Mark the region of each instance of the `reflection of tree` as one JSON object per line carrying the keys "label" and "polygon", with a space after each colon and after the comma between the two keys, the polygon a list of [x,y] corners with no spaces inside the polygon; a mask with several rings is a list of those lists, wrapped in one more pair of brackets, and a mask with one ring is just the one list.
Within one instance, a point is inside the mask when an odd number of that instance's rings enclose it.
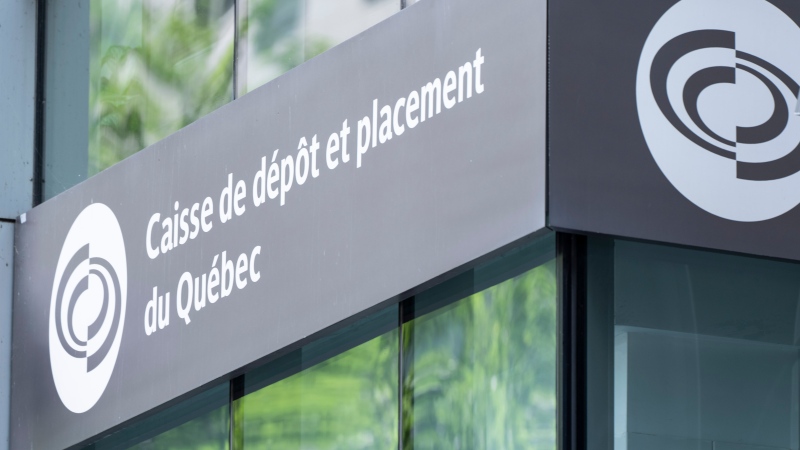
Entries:
{"label": "reflection of tree", "polygon": [[[90,55],[89,175],[96,173],[176,131],[231,100],[233,96],[234,32],[233,0],[93,0],[90,4],[91,44]],[[248,0],[248,12],[240,19],[239,34],[248,53],[239,55],[246,60],[238,80],[250,91],[336,45],[337,39],[310,28],[304,21],[303,12],[309,0]],[[343,20],[352,22],[353,34],[369,25],[361,19],[338,11],[332,21]],[[395,0],[363,0],[361,4],[370,7]]]}
{"label": "reflection of tree", "polygon": [[397,406],[396,399],[398,372],[397,367],[397,331],[392,331],[293,376],[248,395],[241,400],[244,419],[243,440],[244,448],[267,448],[280,450],[313,449],[337,449],[346,450],[369,449],[388,449],[397,447]]}
{"label": "reflection of tree", "polygon": [[[551,449],[555,448],[555,406],[556,314],[554,269],[551,263],[483,291],[434,313],[405,324],[407,364],[406,391],[411,394],[404,398],[404,441],[406,449]],[[395,448],[397,436],[397,331],[384,335],[303,372],[243,398],[244,448],[318,449]]]}
{"label": "reflection of tree", "polygon": [[240,22],[240,36],[247,40],[247,46],[252,50],[248,53],[247,70],[247,91],[252,90],[332,47],[335,43],[309,32],[303,21],[304,0],[248,0],[248,13],[246,18]]}
{"label": "reflection of tree", "polygon": [[449,307],[406,324],[407,342],[414,346],[406,351],[410,356],[408,374],[405,381],[409,395],[404,400],[404,440],[407,449],[555,449],[555,410],[556,318],[555,282],[551,263],[478,293]]}
{"label": "reflection of tree", "polygon": [[[108,1],[91,1],[90,117],[89,132],[89,173],[94,174],[173,133],[231,100],[233,75],[233,0],[130,0],[127,4]],[[253,60],[249,64],[252,73],[264,72],[259,76],[265,81],[283,73],[331,47],[333,43],[321,37],[303,36],[299,0],[252,0],[248,17],[241,21],[241,34],[247,36],[249,27]]]}
{"label": "reflection of tree", "polygon": [[[556,306],[554,266],[551,262],[404,325],[405,385],[403,442],[406,449],[555,449]],[[234,404],[238,423],[236,441],[243,444],[243,448],[355,450],[397,448],[397,429],[398,331],[394,330],[285,379],[245,396]],[[138,449],[222,449],[227,445],[227,407],[213,411],[140,445]]]}
{"label": "reflection of tree", "polygon": [[[174,0],[158,2],[147,0],[131,0],[126,8],[111,2],[91,1],[92,58],[90,64],[90,174],[96,173],[187,125],[232,99],[233,30],[232,1],[215,1],[213,9],[209,0]],[[139,20],[128,20],[129,15]]]}

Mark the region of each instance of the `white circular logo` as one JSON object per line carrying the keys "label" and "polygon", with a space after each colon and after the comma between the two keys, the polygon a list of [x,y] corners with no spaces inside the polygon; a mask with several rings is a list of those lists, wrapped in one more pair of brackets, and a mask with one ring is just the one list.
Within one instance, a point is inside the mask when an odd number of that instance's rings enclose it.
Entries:
{"label": "white circular logo", "polygon": [[125,317],[127,285],[127,269],[125,247],[119,223],[111,210],[103,204],[96,203],[87,207],[78,215],[68,233],[60,254],[54,279],[49,318],[49,344],[51,368],[57,392],[65,406],[74,413],[86,412],[95,405],[103,393],[111,377],[119,351]]}
{"label": "white circular logo", "polygon": [[800,75],[800,27],[778,8],[765,0],[682,0],[666,12],[655,25],[644,45],[638,67],[636,89],[638,113],[645,140],[659,168],[678,191],[697,206],[714,215],[731,220],[749,222],[768,220],[788,212],[800,203],[800,117],[794,115],[798,95]]}

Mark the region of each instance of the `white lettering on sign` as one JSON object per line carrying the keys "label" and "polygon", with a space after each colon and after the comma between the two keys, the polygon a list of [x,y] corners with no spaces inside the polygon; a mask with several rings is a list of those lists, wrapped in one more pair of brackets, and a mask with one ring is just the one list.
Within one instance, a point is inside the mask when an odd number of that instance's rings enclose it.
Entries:
{"label": "white lettering on sign", "polygon": [[[378,99],[373,99],[371,114],[355,121],[345,120],[326,140],[320,141],[317,134],[299,137],[296,151],[282,156],[279,148],[261,157],[252,176],[241,178],[241,174],[228,173],[217,196],[209,196],[184,208],[176,200],[170,213],[156,212],[150,216],[145,233],[145,245],[148,258],[154,259],[167,254],[201,235],[212,231],[216,216],[223,225],[272,200],[278,200],[279,206],[285,206],[291,193],[320,176],[322,166],[331,171],[351,161],[350,134],[355,133],[355,166],[360,169],[365,162],[368,151],[394,139],[464,102],[485,91],[482,70],[485,59],[480,47],[472,59],[445,74],[443,79],[438,77],[403,97],[384,104]],[[234,255],[223,252],[214,256],[208,272],[197,275],[187,271],[181,275],[174,290],[159,294],[159,287],[153,286],[152,297],[146,302],[143,324],[147,336],[169,326],[171,304],[175,306],[175,313],[182,323],[189,326],[193,316],[208,306],[258,282],[261,277],[257,262],[262,246],[255,246],[250,252]],[[318,159],[321,142],[325,142],[324,165]],[[214,198],[218,198],[215,216]],[[253,203],[248,210],[248,196]],[[247,180],[251,180],[249,195]],[[356,123],[352,130],[349,123]]]}

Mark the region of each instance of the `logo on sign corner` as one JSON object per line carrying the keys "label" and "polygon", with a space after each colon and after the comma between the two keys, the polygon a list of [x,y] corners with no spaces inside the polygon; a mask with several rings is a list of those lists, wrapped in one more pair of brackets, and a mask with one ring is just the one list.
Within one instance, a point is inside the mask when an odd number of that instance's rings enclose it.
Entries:
{"label": "logo on sign corner", "polygon": [[120,347],[125,317],[127,286],[127,266],[124,242],[119,223],[110,208],[103,204],[94,203],[83,210],[74,221],[63,244],[54,277],[49,316],[49,346],[52,374],[59,397],[66,408],[75,413],[83,413],[92,408],[101,397],[112,375]]}
{"label": "logo on sign corner", "polygon": [[763,221],[783,215],[800,204],[800,117],[793,114],[798,101],[800,73],[800,29],[795,22],[777,7],[765,0],[682,0],[669,9],[653,27],[643,47],[637,72],[636,95],[640,124],[649,149],[660,169],[673,186],[685,197],[703,210],[722,218],[743,222]]}

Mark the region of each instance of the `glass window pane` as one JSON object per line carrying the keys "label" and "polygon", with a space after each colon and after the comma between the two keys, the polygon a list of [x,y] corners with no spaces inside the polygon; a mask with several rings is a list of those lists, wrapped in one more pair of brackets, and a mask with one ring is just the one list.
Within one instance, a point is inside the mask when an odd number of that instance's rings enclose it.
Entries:
{"label": "glass window pane", "polygon": [[44,201],[86,179],[88,171],[89,113],[89,75],[91,34],[90,29],[90,10],[85,3],[72,1],[52,1],[46,3],[45,14],[46,31],[45,74],[44,92],[45,98],[43,139],[44,150],[42,194]]}
{"label": "glass window pane", "polygon": [[233,96],[233,59],[234,15],[233,0],[91,0],[88,9],[79,2],[65,1],[49,2],[47,6],[47,35],[44,196],[48,199],[187,125],[231,100]]}
{"label": "glass window pane", "polygon": [[247,0],[246,15],[241,18],[239,35],[240,45],[239,71],[240,75],[238,82],[240,94],[246,93],[284,73],[303,62],[302,0]]}
{"label": "glass window pane", "polygon": [[[800,265],[719,253],[615,240],[611,246],[596,251],[606,253],[604,266],[613,262],[613,287],[603,294],[597,286],[590,285],[590,302],[606,298],[613,322],[605,325],[607,339],[614,347],[608,354],[608,370],[613,371],[613,414],[615,448],[658,449],[667,448],[743,450],[764,449],[797,449],[800,445],[800,351]],[[601,319],[589,317],[589,326],[603,327]],[[602,365],[596,365],[590,379],[603,370]]]}
{"label": "glass window pane", "polygon": [[304,56],[307,60],[369,28],[400,10],[400,0],[305,0],[305,41]]}
{"label": "glass window pane", "polygon": [[91,32],[89,110],[89,175],[96,173],[177,131],[232,99],[234,16],[232,0],[91,0]]}
{"label": "glass window pane", "polygon": [[131,449],[142,450],[228,450],[229,428],[228,422],[229,409],[226,404],[224,407],[220,407],[190,421],[130,447]]}
{"label": "glass window pane", "polygon": [[87,447],[93,450],[125,449],[150,450],[227,450],[230,432],[229,417],[229,385],[224,383],[179,404],[146,418],[135,424],[110,435]]}
{"label": "glass window pane", "polygon": [[[260,373],[245,374],[246,395],[233,403],[237,417],[241,419],[241,429],[237,430],[237,448],[302,449],[388,449],[397,447],[398,411],[398,352],[397,307],[392,307],[368,325],[365,332],[363,323],[355,333],[352,329],[341,335],[312,344],[269,365]],[[381,329],[394,328],[355,347],[330,357],[352,342],[354,334],[373,334],[375,320],[383,322]],[[302,369],[299,373],[285,376]]]}
{"label": "glass window pane", "polygon": [[[405,392],[403,401],[404,411],[404,449],[555,449],[556,439],[556,296],[555,263],[551,260],[535,268],[472,295],[437,311],[420,317],[404,325]],[[496,264],[485,274],[476,268],[473,282],[479,287],[483,275],[491,276]]]}
{"label": "glass window pane", "polygon": [[235,400],[229,405],[229,384],[223,384],[95,442],[91,449],[179,449],[184,448],[227,449],[230,441],[233,449],[258,448],[283,449],[352,449],[397,448],[401,438],[404,449],[555,449],[556,432],[556,291],[553,234],[513,250],[435,286],[398,305],[394,305],[313,340],[233,380],[230,388]]}
{"label": "glass window pane", "polygon": [[246,0],[246,15],[239,23],[240,55],[245,56],[238,62],[240,71],[239,88],[241,93],[249,92],[307,60],[352,37],[400,10],[400,0]]}

